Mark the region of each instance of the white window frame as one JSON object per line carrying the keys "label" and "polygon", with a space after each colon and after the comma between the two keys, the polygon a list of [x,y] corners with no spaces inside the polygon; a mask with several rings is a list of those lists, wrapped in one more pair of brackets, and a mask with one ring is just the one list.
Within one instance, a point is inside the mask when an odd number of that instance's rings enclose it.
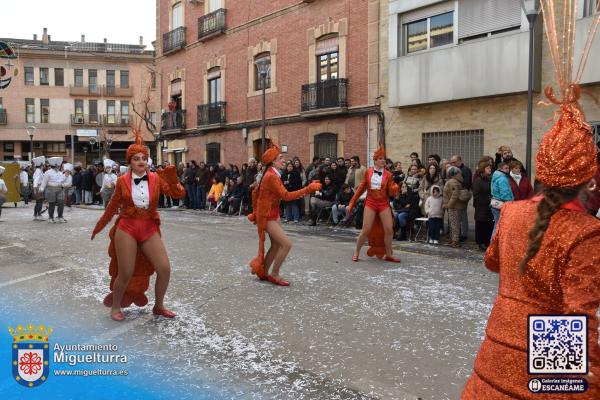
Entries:
{"label": "white window frame", "polygon": [[[442,12],[432,12],[432,14],[421,19],[412,21],[405,23],[402,20],[402,14],[397,14],[398,27],[397,31],[398,43],[398,56],[410,56],[418,54],[422,54],[426,52],[440,50],[458,45],[457,22],[457,9],[455,5],[455,9]],[[448,44],[431,48],[431,18],[436,16],[445,14],[450,12],[453,12],[453,42]],[[417,51],[410,53],[408,51],[408,44],[407,25],[414,22],[420,21],[425,18],[427,21],[427,48],[422,50]]]}

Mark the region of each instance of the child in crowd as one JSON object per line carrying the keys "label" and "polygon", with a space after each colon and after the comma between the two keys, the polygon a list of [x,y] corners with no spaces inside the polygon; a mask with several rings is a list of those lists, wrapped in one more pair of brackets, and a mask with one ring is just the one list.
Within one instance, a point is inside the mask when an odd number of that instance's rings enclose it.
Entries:
{"label": "child in crowd", "polygon": [[440,234],[441,229],[443,226],[443,214],[444,214],[442,206],[443,201],[440,195],[441,191],[439,185],[433,185],[431,189],[431,196],[428,197],[425,203],[425,212],[428,219],[428,243],[439,244]]}

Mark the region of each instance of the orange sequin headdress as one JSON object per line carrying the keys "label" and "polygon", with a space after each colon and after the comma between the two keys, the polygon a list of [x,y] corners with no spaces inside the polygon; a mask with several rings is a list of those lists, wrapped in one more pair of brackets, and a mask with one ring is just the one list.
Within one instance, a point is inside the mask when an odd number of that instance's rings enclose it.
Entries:
{"label": "orange sequin headdress", "polygon": [[263,164],[263,165],[267,165],[275,161],[281,152],[281,151],[278,145],[272,140],[271,139],[271,144],[270,146],[265,152],[262,156],[261,160]]}
{"label": "orange sequin headdress", "polygon": [[595,174],[597,167],[596,159],[597,151],[592,135],[591,127],[586,121],[578,101],[582,93],[579,84],[600,19],[600,3],[597,7],[595,16],[589,29],[587,39],[575,77],[573,77],[573,56],[575,44],[576,12],[573,0],[564,0],[564,16],[557,21],[554,10],[554,0],[541,0],[545,30],[561,98],[557,97],[551,87],[545,88],[545,93],[550,102],[560,107],[557,113],[558,119],[542,139],[536,158],[536,178],[546,187],[574,187],[589,181]]}
{"label": "orange sequin headdress", "polygon": [[373,160],[375,161],[382,157],[385,159],[386,157],[385,149],[382,144],[380,144],[378,149],[374,152],[373,156]]}
{"label": "orange sequin headdress", "polygon": [[132,128],[135,138],[135,142],[129,146],[126,153],[126,157],[127,163],[130,163],[131,159],[134,155],[138,153],[142,153],[149,157],[149,153],[148,148],[144,143],[141,133],[141,129],[139,126]]}

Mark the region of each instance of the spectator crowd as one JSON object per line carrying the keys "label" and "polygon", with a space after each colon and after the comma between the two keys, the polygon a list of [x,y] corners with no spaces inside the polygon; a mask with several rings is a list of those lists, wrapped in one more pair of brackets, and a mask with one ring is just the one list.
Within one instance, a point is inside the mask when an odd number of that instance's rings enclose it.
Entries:
{"label": "spectator crowd", "polygon": [[[447,234],[447,245],[458,247],[467,239],[469,231],[469,204],[474,208],[475,241],[482,251],[487,248],[505,202],[531,198],[535,191],[522,163],[514,157],[509,147],[501,146],[494,157],[483,156],[473,170],[465,164],[460,154],[444,160],[438,154],[430,154],[423,163],[416,152],[410,154],[410,164],[405,168],[401,162],[386,161],[386,165],[400,189],[391,201],[397,240],[409,240],[416,237],[415,230],[425,231],[427,243],[439,244],[441,235]],[[304,219],[311,227],[321,223],[353,225],[360,229],[362,222],[363,201],[359,201],[351,216],[345,211],[367,170],[358,156],[347,158],[315,157],[306,167],[298,157],[290,159],[281,174],[282,182],[288,191],[296,191],[315,181],[321,181],[322,189],[305,198],[281,204],[282,222],[300,224]],[[252,157],[239,168],[235,165],[225,164],[208,165],[203,162],[192,161],[178,164],[178,175],[188,194],[180,205],[179,200],[160,195],[160,208],[180,207],[193,210],[208,210],[229,214],[247,214],[251,212],[251,192],[259,184],[263,166]],[[72,187],[67,193],[66,204],[107,205],[117,177],[125,172],[126,168],[106,159],[104,164],[90,165],[86,168],[75,164],[72,180]],[[25,163],[21,163],[21,191],[24,201],[29,201],[33,169]],[[599,193],[589,194],[590,212],[597,214]],[[165,162],[152,169],[164,169],[169,163]]]}

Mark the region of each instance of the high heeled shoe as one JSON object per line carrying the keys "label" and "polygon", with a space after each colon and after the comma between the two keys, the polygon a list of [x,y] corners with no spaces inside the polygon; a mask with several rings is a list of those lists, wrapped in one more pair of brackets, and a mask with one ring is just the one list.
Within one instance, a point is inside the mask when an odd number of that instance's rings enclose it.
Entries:
{"label": "high heeled shoe", "polygon": [[281,286],[290,286],[290,283],[280,278],[276,278],[270,275],[268,275],[266,279],[271,283]]}
{"label": "high heeled shoe", "polygon": [[171,311],[167,309],[160,309],[155,306],[154,306],[152,310],[153,315],[162,316],[166,318],[173,318],[177,315]]}
{"label": "high heeled shoe", "polygon": [[359,260],[359,256],[357,255],[353,255],[352,257],[352,261],[354,262],[358,262]]}
{"label": "high heeled shoe", "polygon": [[389,262],[400,263],[401,261],[400,259],[392,256],[386,256],[384,259],[384,260]]}

